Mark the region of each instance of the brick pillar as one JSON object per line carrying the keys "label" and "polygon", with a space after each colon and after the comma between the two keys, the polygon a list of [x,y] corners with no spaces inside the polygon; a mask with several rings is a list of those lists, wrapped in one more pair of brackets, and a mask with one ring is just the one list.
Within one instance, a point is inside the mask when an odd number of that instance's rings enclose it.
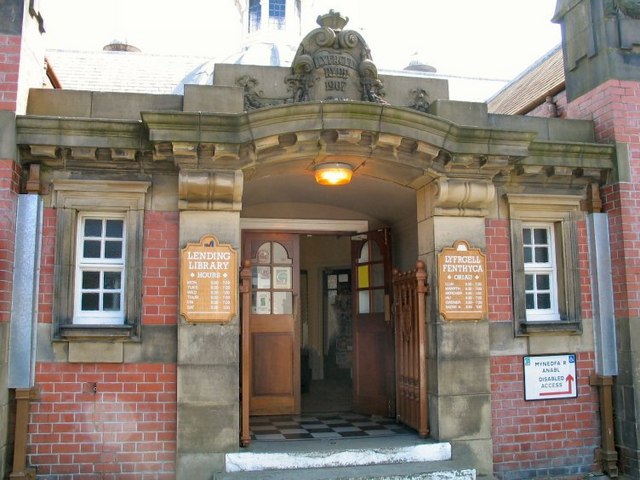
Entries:
{"label": "brick pillar", "polygon": [[602,143],[615,143],[617,147],[618,165],[618,178],[602,190],[603,208],[609,215],[615,310],[617,327],[619,372],[614,386],[616,418],[617,447],[620,451],[621,472],[637,477],[640,473],[640,428],[637,420],[640,416],[640,327],[640,284],[637,279],[640,272],[640,232],[637,227],[640,223],[640,184],[640,82],[610,80],[570,103],[568,111],[571,118],[592,118],[595,124],[597,140]]}
{"label": "brick pillar", "polygon": [[[18,86],[19,54],[21,39],[13,24],[5,25],[0,20],[0,478],[5,478],[12,458],[8,458],[10,441],[9,420],[8,355],[9,324],[11,309],[11,288],[12,284],[17,198],[19,179],[19,167],[16,162],[15,147],[15,115]],[[4,16],[7,7],[0,6],[0,16]]]}
{"label": "brick pillar", "polygon": [[568,118],[585,119],[594,121],[597,142],[617,145],[618,170],[602,189],[603,210],[609,214],[609,221],[619,366],[614,386],[616,445],[620,454],[620,472],[635,478],[640,477],[640,325],[640,283],[637,278],[640,271],[640,215],[638,208],[640,197],[640,83],[640,16],[629,2],[601,2],[558,0],[554,20],[562,25]]}

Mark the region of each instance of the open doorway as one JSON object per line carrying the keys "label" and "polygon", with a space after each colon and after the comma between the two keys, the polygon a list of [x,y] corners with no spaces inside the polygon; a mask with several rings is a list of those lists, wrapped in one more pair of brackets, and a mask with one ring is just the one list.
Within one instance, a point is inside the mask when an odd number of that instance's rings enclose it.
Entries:
{"label": "open doorway", "polygon": [[320,235],[304,235],[300,239],[302,319],[301,381],[302,391],[302,413],[316,413],[347,412],[352,410],[352,349],[353,351],[350,252],[350,236]]}

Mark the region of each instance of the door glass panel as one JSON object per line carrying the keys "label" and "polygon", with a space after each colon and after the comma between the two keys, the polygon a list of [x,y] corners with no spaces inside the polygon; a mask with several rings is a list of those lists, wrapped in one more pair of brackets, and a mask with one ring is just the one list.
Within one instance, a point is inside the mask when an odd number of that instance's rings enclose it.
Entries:
{"label": "door glass panel", "polygon": [[367,265],[362,265],[358,266],[358,287],[359,289],[363,288],[367,288],[370,286],[369,277],[369,266]]}
{"label": "door glass panel", "polygon": [[381,251],[379,246],[377,242],[372,242],[371,245],[371,261],[374,262],[382,261],[383,259],[382,251]]}
{"label": "door glass panel", "polygon": [[292,267],[273,267],[273,273],[274,283],[273,288],[278,289],[292,289]]}
{"label": "door glass panel", "polygon": [[360,314],[365,314],[370,313],[370,290],[358,291],[358,308]]}
{"label": "door glass panel", "polygon": [[271,262],[271,243],[269,242],[264,243],[258,248],[256,256],[257,263],[263,264],[267,264]]}
{"label": "door glass panel", "polygon": [[292,292],[273,292],[273,314],[293,314],[293,297]]}
{"label": "door glass panel", "polygon": [[288,256],[287,252],[284,246],[280,243],[274,242],[273,245],[273,263],[292,263],[292,260]]}
{"label": "door glass panel", "polygon": [[271,292],[267,291],[252,292],[252,314],[267,315],[271,313]]}
{"label": "door glass panel", "polygon": [[368,262],[369,258],[369,253],[368,246],[369,242],[365,242],[362,247],[360,252],[360,256],[358,262],[361,263]]}
{"label": "door glass panel", "polygon": [[256,266],[252,268],[252,289],[269,289],[271,286],[271,271],[270,267],[266,266]]}
{"label": "door glass panel", "polygon": [[372,287],[377,287],[384,286],[384,264],[375,264],[371,265],[372,275]]}
{"label": "door glass panel", "polygon": [[373,313],[384,313],[384,298],[385,294],[384,289],[372,289],[373,299]]}

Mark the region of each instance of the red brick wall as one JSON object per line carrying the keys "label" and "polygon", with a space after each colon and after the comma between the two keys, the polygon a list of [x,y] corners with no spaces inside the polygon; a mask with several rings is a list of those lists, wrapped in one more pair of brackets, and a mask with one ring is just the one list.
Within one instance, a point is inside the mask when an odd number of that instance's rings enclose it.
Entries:
{"label": "red brick wall", "polygon": [[[525,479],[583,473],[596,468],[594,464],[594,451],[600,442],[597,390],[589,386],[589,377],[594,371],[594,357],[592,352],[577,353],[578,398],[546,401],[524,401],[523,355],[491,356],[492,419],[494,458],[494,470],[501,479]],[[513,322],[509,219],[487,219],[486,227],[487,280],[490,322]],[[591,305],[586,229],[585,222],[578,222],[578,244],[579,266],[582,297],[582,318],[591,318]]]}
{"label": "red brick wall", "polygon": [[513,322],[513,316],[511,274],[510,239],[510,233],[509,220],[503,219],[487,219],[485,224],[488,298],[489,308],[489,321],[502,321]]}
{"label": "red brick wall", "polygon": [[616,316],[623,318],[640,318],[640,232],[637,227],[640,223],[640,189],[638,185],[640,178],[640,82],[610,80],[572,102],[568,107],[569,118],[590,119],[594,121],[597,141],[601,143],[620,142],[619,148],[626,148],[630,166],[630,181],[621,182],[605,187],[602,192],[603,206],[609,217],[612,258],[612,268]]}
{"label": "red brick wall", "polygon": [[[31,404],[29,440],[29,464],[37,468],[38,475],[49,475],[53,478],[78,479],[175,479],[176,427],[176,364],[141,363],[135,364],[75,364],[38,362],[35,383],[41,392],[39,399]],[[143,325],[171,325],[177,322],[178,298],[178,212],[145,212],[143,275]],[[44,216],[39,322],[52,323],[56,222],[56,209],[45,208]]]}
{"label": "red brick wall", "polygon": [[13,35],[0,34],[0,110],[16,111],[16,107],[18,91],[18,83],[20,59],[20,54],[21,36]]}
{"label": "red brick wall", "polygon": [[600,444],[598,402],[596,390],[589,386],[589,377],[594,371],[594,353],[577,353],[577,377],[578,399],[523,401],[523,357],[518,355],[491,358],[492,418],[493,425],[494,469],[497,474],[503,473],[502,478],[525,479],[575,474],[579,478],[578,474],[591,467],[595,470],[594,451]]}
{"label": "red brick wall", "polygon": [[165,325],[176,324],[177,320],[179,284],[179,217],[177,212],[150,212],[145,212],[145,225],[143,291],[143,323],[147,325],[155,324]]}
{"label": "red brick wall", "polygon": [[38,363],[36,373],[36,383],[40,390],[39,400],[32,403],[29,428],[29,463],[37,468],[38,475],[50,475],[54,478],[83,479],[175,479],[176,421],[176,365],[162,364],[90,364]]}
{"label": "red brick wall", "polygon": [[13,265],[15,242],[17,195],[19,189],[20,167],[11,159],[0,159],[0,322],[9,322],[11,310],[11,292],[13,280]]}

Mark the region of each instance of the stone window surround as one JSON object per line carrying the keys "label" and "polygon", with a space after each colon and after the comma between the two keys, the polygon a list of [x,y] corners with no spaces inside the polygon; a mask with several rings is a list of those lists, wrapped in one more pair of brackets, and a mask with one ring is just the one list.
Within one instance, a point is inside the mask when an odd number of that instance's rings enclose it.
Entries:
{"label": "stone window surround", "polygon": [[[89,180],[75,179],[53,179],[52,207],[57,210],[54,280],[53,320],[54,324],[53,333],[54,340],[123,340],[140,341],[142,309],[142,294],[143,230],[146,193],[152,182],[145,181]],[[124,214],[127,236],[126,254],[125,317],[123,325],[73,325],[75,257],[78,212],[113,213]]]}
{"label": "stone window surround", "polygon": [[[563,333],[582,334],[580,280],[578,266],[577,223],[580,213],[580,203],[583,196],[575,195],[505,194],[509,209],[510,225],[514,324],[515,336],[524,336],[534,334]],[[523,224],[536,222],[553,224],[554,228],[556,247],[558,304],[561,319],[557,321],[527,321],[524,293],[524,264],[522,230]]]}

